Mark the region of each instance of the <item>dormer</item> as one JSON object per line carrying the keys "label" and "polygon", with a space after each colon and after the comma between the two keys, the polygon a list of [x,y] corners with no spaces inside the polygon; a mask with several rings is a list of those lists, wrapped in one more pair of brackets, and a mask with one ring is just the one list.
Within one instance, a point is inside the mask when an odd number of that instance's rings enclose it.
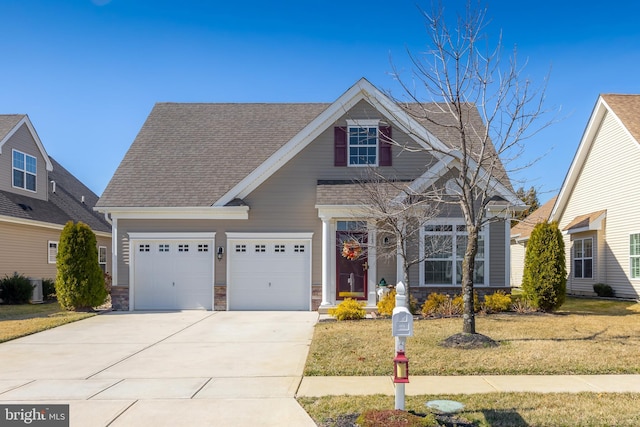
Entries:
{"label": "dormer", "polygon": [[53,167],[48,155],[30,120],[27,115],[0,115],[0,190],[27,196],[42,200],[48,200],[48,172],[52,171]]}

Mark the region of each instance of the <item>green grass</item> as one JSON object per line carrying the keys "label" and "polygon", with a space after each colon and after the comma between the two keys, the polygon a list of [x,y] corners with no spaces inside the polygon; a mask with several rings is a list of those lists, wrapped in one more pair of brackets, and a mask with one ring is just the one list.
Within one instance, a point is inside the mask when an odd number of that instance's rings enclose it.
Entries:
{"label": "green grass", "polygon": [[[455,400],[464,404],[466,408],[456,416],[480,427],[501,427],[538,426],[542,427],[557,426],[602,426],[635,427],[640,425],[640,394],[634,393],[489,393],[485,394],[453,395],[433,395],[407,396],[405,409],[423,414],[427,413],[426,402],[437,399]],[[330,396],[315,398],[298,398],[298,401],[319,426],[332,426],[339,415],[359,413],[372,409],[390,409],[394,407],[394,396],[374,395],[372,396]]]}
{"label": "green grass", "polygon": [[[499,347],[473,350],[443,348],[438,345],[444,339],[462,330],[462,320],[458,318],[420,320],[414,321],[414,336],[407,339],[407,355],[410,359],[412,375],[467,375],[490,374],[500,375],[551,374],[639,374],[640,368],[640,303],[569,298],[557,314],[505,314],[477,315],[476,320],[476,331],[499,341]],[[316,325],[304,373],[309,376],[391,375],[391,359],[394,346],[390,320],[366,320],[362,321],[322,322]]]}
{"label": "green grass", "polygon": [[77,312],[62,310],[56,302],[51,303],[41,304],[5,305],[0,305],[0,343],[31,334],[56,327],[68,323],[74,322],[95,315],[95,313]]}

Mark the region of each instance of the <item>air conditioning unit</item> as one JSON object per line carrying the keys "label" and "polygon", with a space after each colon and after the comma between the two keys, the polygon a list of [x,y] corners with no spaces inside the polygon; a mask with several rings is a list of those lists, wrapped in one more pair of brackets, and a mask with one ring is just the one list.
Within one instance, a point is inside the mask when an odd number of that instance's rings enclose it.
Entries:
{"label": "air conditioning unit", "polygon": [[43,288],[42,279],[37,279],[29,278],[30,281],[33,289],[32,293],[31,302],[31,303],[36,304],[44,303],[43,302]]}

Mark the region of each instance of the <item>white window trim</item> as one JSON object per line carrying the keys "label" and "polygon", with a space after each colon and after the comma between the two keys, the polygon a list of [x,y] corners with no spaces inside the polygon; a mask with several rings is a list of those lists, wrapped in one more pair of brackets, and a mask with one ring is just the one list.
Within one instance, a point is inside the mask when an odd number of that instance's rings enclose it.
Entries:
{"label": "white window trim", "polygon": [[[20,189],[34,193],[37,193],[37,157],[28,154],[16,149],[12,149],[11,164],[11,179],[12,187]],[[18,170],[24,173],[24,187],[16,186],[14,180],[14,170]],[[14,160],[13,156],[16,152],[24,156],[24,169],[21,169],[14,166]],[[27,171],[27,157],[35,158],[36,164],[36,170],[35,174]],[[27,174],[35,175],[34,176],[35,189],[33,190],[27,188]]]}
{"label": "white window trim", "polygon": [[[98,261],[100,265],[107,265],[108,254],[107,251],[107,246],[98,246]],[[104,261],[101,261],[100,258],[100,254],[101,250],[104,250]]]}
{"label": "white window trim", "polygon": [[[379,124],[380,120],[374,119],[351,120],[351,119],[347,121],[347,166],[356,168],[361,167],[378,167],[380,154],[380,129]],[[376,140],[375,144],[376,152],[375,163],[359,164],[351,164],[350,159],[351,143],[350,134],[352,128],[376,128]]]}
{"label": "white window trim", "polygon": [[[421,226],[420,233],[419,255],[421,260],[419,264],[419,286],[424,287],[444,287],[461,288],[460,284],[455,283],[457,263],[457,259],[452,260],[452,281],[448,284],[425,284],[425,270],[424,261],[425,263],[424,241],[426,234],[425,227],[432,225],[452,225],[453,228],[452,233],[457,225],[466,225],[464,219],[460,218],[450,218],[448,219],[440,219],[427,222]],[[490,271],[490,261],[489,224],[487,224],[479,230],[479,236],[483,236],[484,250],[484,256],[482,259],[484,262],[484,283],[476,283],[474,280],[474,286],[488,286]],[[456,254],[455,250],[456,248],[455,241],[452,241],[452,255]]]}
{"label": "white window trim", "polygon": [[[571,255],[571,277],[574,279],[583,280],[593,280],[595,276],[595,262],[594,251],[595,253],[594,238],[592,237],[585,237],[581,238],[576,238],[572,240]],[[584,277],[584,260],[588,260],[591,259],[591,277]],[[583,256],[579,258],[575,258],[575,244],[578,240],[582,242],[582,248]],[[581,277],[576,277],[575,272],[575,260],[579,259],[583,261],[581,275]],[[584,257],[584,241],[591,240],[591,257]]]}
{"label": "white window trim", "polygon": [[634,258],[640,258],[640,254],[636,255],[631,255],[631,236],[636,235],[640,235],[640,231],[638,232],[629,233],[629,241],[628,239],[629,247],[629,276],[630,280],[635,281],[640,281],[640,276],[636,277],[633,277],[633,273],[632,264],[631,260]]}
{"label": "white window trim", "polygon": [[[57,241],[48,241],[47,246],[47,250],[48,264],[56,264],[56,260],[59,247],[59,242]],[[55,244],[56,248],[56,257],[55,255],[52,261],[51,254],[51,247],[50,249],[51,244]]]}

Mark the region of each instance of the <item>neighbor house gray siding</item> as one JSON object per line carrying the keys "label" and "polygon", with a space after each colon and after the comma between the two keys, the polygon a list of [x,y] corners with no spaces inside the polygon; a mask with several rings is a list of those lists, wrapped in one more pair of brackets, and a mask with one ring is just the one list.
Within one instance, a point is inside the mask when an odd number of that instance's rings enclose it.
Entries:
{"label": "neighbor house gray siding", "polygon": [[[2,190],[25,195],[42,200],[47,200],[48,182],[48,177],[45,160],[30,132],[26,124],[23,124],[7,141],[1,148],[2,152],[0,155],[0,190]],[[36,174],[36,193],[19,188],[13,187],[12,175],[13,173],[12,163],[13,151],[14,149],[34,157],[37,159]]]}

